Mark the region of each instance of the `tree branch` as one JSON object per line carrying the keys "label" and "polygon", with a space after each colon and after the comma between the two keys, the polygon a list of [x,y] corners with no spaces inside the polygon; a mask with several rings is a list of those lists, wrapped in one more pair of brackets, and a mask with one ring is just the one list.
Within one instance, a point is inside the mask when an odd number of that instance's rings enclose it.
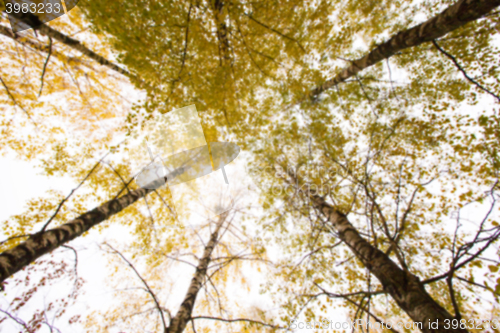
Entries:
{"label": "tree branch", "polygon": [[38,97],[40,97],[42,93],[44,82],[44,76],[46,72],[46,69],[52,53],[52,39],[49,35],[49,44],[48,48],[49,48],[48,54],[43,66],[41,77],[41,83],[39,92]]}
{"label": "tree branch", "polygon": [[105,243],[106,246],[110,248],[113,252],[121,257],[128,265],[131,268],[147,289],[147,293],[152,297],[157,309],[160,314],[161,319],[164,330],[165,333],[168,332],[168,327],[167,327],[163,313],[163,311],[155,294],[149,286],[145,279],[143,278],[131,262],[120,252],[107,243]]}
{"label": "tree branch", "polygon": [[37,129],[38,127],[38,126],[26,109],[18,103],[14,97],[11,93],[8,87],[0,75],[0,83],[2,84],[6,91],[10,99],[11,99],[15,106],[19,107],[28,117],[30,121],[34,124]]}
{"label": "tree branch", "polygon": [[128,77],[138,82],[142,85],[146,85],[144,81],[126,70],[86,47],[79,41],[52,28],[44,23],[35,15],[29,12],[25,13],[13,13],[9,14],[12,15],[34,29],[42,34],[52,38],[76,50],[99,63],[100,64]]}
{"label": "tree branch", "polygon": [[500,97],[483,86],[468,75],[458,62],[456,58],[446,51],[439,45],[438,44],[436,40],[431,41],[436,48],[436,49],[450,59],[451,59],[454,64],[467,80],[480,89],[489,94],[495,98],[500,102]]}
{"label": "tree branch", "polygon": [[93,172],[99,165],[103,159],[108,156],[110,152],[108,152],[97,162],[85,177],[79,184],[76,188],[75,188],[61,201],[56,210],[54,213],[44,225],[40,231],[36,233],[38,234],[43,233],[51,222],[57,215],[60,210],[64,204],[73,194],[73,193],[77,191],[90,176]]}

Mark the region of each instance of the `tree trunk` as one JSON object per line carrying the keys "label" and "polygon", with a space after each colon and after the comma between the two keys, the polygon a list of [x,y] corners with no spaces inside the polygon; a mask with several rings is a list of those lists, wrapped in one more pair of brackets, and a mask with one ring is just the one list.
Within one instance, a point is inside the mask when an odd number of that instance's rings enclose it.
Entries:
{"label": "tree trunk", "polygon": [[[353,225],[349,222],[346,216],[319,198],[312,198],[314,204],[328,219],[338,233],[341,240],[345,242],[355,255],[374,276],[381,282],[383,289],[389,293],[401,309],[405,311],[410,318],[416,323],[422,323],[422,331],[425,333],[465,333],[469,331],[463,329],[451,329],[451,321],[455,318],[450,314],[431,297],[427,292],[417,276],[403,270],[397,265],[384,253],[373,246],[363,238],[360,235]],[[438,321],[438,328],[430,328],[428,324]],[[445,320],[449,320],[449,329],[444,328]]]}
{"label": "tree trunk", "polygon": [[227,217],[227,213],[225,213],[220,216],[215,230],[212,234],[197,267],[196,271],[192,280],[185,298],[181,305],[179,310],[172,320],[168,329],[167,333],[182,333],[190,320],[197,295],[203,284],[203,281],[207,271],[208,265],[211,260],[211,255],[218,241],[218,234]]}
{"label": "tree trunk", "polygon": [[24,242],[9,250],[5,251],[0,254],[0,283],[32,262],[43,255],[49,252],[81,235],[92,227],[106,220],[112,216],[118,213],[152,191],[140,188],[129,193],[119,198],[111,200],[94,209],[83,214],[77,218],[62,225],[56,228],[33,235]]}
{"label": "tree trunk", "polygon": [[495,8],[500,5],[500,0],[460,0],[436,16],[421,24],[409,29],[400,32],[391,38],[386,42],[373,49],[370,53],[363,57],[354,61],[333,78],[328,80],[320,86],[314,89],[309,93],[309,97],[312,98],[356,75],[358,72],[394,55],[401,50],[419,45],[425,42],[428,42],[443,36],[469,22],[479,19]]}
{"label": "tree trunk", "polygon": [[[92,210],[83,214],[77,218],[58,227],[47,231],[42,231],[32,235],[24,242],[9,250],[5,251],[0,254],[0,284],[6,279],[41,256],[53,250],[67,242],[81,235],[92,227],[106,220],[112,216],[118,213],[135,202],[139,199],[147,195],[154,190],[149,188],[157,188],[162,185],[157,184],[158,179],[143,187],[130,192],[119,198],[111,200]],[[177,169],[173,170],[164,177],[165,184],[170,177],[174,177],[184,172],[184,165]],[[192,163],[196,163],[196,158],[203,158],[203,154],[191,158]]]}
{"label": "tree trunk", "polygon": [[226,23],[226,15],[224,9],[225,4],[223,0],[215,0],[214,4],[214,8],[215,22],[217,29],[217,35],[219,43],[219,50],[221,58],[221,65],[224,67],[229,67],[231,63],[230,48],[228,37],[228,31]]}
{"label": "tree trunk", "polygon": [[[98,63],[128,77],[143,86],[143,81],[125,69],[110,61],[86,47],[79,41],[54,29],[44,23],[35,15],[29,12],[25,13],[13,13],[10,14],[17,19],[22,21],[30,26],[35,30],[46,36],[50,37],[76,50],[97,62]],[[17,36],[14,32],[8,37],[15,39],[12,35]],[[7,36],[4,32],[3,34]]]}

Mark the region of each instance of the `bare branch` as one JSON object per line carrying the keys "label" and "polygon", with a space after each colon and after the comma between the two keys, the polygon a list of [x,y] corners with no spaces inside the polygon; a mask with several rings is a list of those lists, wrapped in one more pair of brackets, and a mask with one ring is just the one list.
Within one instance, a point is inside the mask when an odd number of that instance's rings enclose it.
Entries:
{"label": "bare branch", "polygon": [[107,243],[105,243],[106,247],[107,245],[111,250],[122,258],[134,272],[138,278],[139,278],[146,288],[147,293],[151,296],[153,300],[160,315],[165,333],[168,332],[168,328],[166,324],[164,316],[163,311],[155,294],[149,286],[146,281],[140,274],[129,260],[126,259],[126,257]]}
{"label": "bare branch", "polygon": [[49,35],[49,43],[48,50],[49,48],[48,54],[43,66],[41,77],[41,83],[39,92],[38,97],[40,97],[41,96],[44,84],[44,76],[46,72],[46,69],[52,53],[52,39]]}
{"label": "bare branch", "polygon": [[103,159],[108,156],[110,152],[108,152],[97,162],[85,177],[76,188],[75,188],[61,201],[56,210],[54,213],[37,234],[42,233],[43,233],[51,222],[57,215],[60,210],[64,204],[73,194],[73,193],[77,191],[90,176],[93,172],[99,165]]}
{"label": "bare branch", "polygon": [[256,19],[251,15],[246,13],[243,13],[243,14],[256,23],[269,30],[275,33],[284,38],[294,42],[297,44],[304,53],[308,53],[307,52],[304,47],[303,47],[299,41],[289,36],[284,34],[277,30],[272,28]]}
{"label": "bare branch", "polygon": [[476,86],[480,89],[489,94],[495,98],[500,102],[500,96],[497,95],[486,88],[469,76],[467,73],[461,66],[458,62],[456,58],[446,51],[439,45],[438,44],[436,40],[431,41],[435,47],[443,54],[450,59],[451,59],[454,64],[467,80]]}
{"label": "bare branch", "polygon": [[33,119],[26,109],[18,103],[14,97],[11,93],[8,87],[0,75],[0,81],[5,89],[10,99],[11,99],[15,106],[19,107],[28,117],[30,120],[35,126],[38,130],[38,126],[37,124]]}
{"label": "bare branch", "polygon": [[181,79],[181,75],[184,69],[185,65],[186,58],[189,40],[189,25],[191,16],[192,6],[194,5],[190,4],[187,16],[186,28],[185,33],[184,48],[182,57],[181,66],[176,79],[172,81],[171,85],[171,89],[170,93],[167,98],[165,103],[167,103],[174,92],[175,87],[176,83],[180,81]]}

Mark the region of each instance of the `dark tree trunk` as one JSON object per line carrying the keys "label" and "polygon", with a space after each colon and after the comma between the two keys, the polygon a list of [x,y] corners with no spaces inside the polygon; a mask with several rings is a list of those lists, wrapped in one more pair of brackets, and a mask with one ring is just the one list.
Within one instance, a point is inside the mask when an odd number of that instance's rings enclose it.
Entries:
{"label": "dark tree trunk", "polygon": [[228,38],[228,31],[227,26],[225,20],[226,20],[226,16],[224,12],[224,8],[225,4],[223,0],[215,0],[214,4],[214,8],[215,22],[217,29],[217,35],[219,42],[219,47],[221,58],[221,66],[225,67],[229,66],[231,62],[230,51],[230,46]]}

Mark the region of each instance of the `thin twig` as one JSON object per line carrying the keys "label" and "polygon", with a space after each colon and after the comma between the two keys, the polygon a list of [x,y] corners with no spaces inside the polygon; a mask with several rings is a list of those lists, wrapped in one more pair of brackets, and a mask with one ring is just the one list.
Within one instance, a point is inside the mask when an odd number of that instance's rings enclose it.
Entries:
{"label": "thin twig", "polygon": [[43,66],[43,68],[41,76],[41,83],[39,92],[38,97],[40,97],[41,96],[44,84],[44,76],[46,72],[46,69],[52,53],[52,39],[49,35],[49,44],[48,48],[49,48],[47,57]]}
{"label": "thin twig", "polygon": [[500,102],[500,97],[483,86],[468,75],[465,70],[461,67],[456,58],[446,51],[440,46],[437,44],[436,40],[431,41],[435,47],[448,58],[451,59],[454,64],[464,76],[465,78],[473,84],[485,92],[489,94],[495,98]]}
{"label": "thin twig", "polygon": [[0,241],[0,245],[2,245],[7,242],[14,239],[26,237],[30,237],[32,235],[30,234],[28,235],[21,235],[9,237],[9,238],[1,242]]}
{"label": "thin twig", "polygon": [[29,327],[28,327],[26,323],[19,318],[15,317],[8,312],[1,309],[0,308],[0,312],[4,313],[5,314],[13,320],[17,322],[19,325],[23,326],[26,330],[26,331],[30,332],[31,331]]}
{"label": "thin twig", "polygon": [[72,247],[67,245],[63,245],[61,246],[69,249],[72,250],[75,256],[74,272],[75,276],[75,280],[73,288],[73,295],[75,295],[77,291],[78,287],[78,279],[79,281],[78,272],[78,255],[77,250]]}
{"label": "thin twig", "polygon": [[170,94],[168,96],[165,103],[169,101],[171,96],[173,95],[176,83],[180,81],[181,79],[181,75],[184,69],[185,65],[186,58],[189,41],[189,26],[192,8],[193,6],[191,3],[188,12],[186,26],[185,35],[184,48],[182,57],[181,66],[176,79],[172,81]]}
{"label": "thin twig", "polygon": [[491,292],[497,296],[500,296],[500,294],[496,292],[496,291],[491,288],[480,284],[472,281],[470,281],[466,279],[459,276],[456,276],[456,278],[460,280],[469,284],[471,284],[482,288]]}
{"label": "thin twig", "polygon": [[0,81],[5,89],[6,89],[8,95],[14,104],[16,106],[20,108],[28,117],[33,123],[38,130],[38,126],[37,124],[33,119],[26,109],[18,103],[14,97],[11,93],[8,87],[0,75]]}
{"label": "thin twig", "polygon": [[105,162],[103,161],[102,163],[110,167],[115,174],[119,177],[121,181],[124,185],[129,193],[131,193],[131,192],[128,185],[129,185],[130,182],[128,183],[127,184],[119,172],[112,166],[110,162]]}
{"label": "thin twig", "polygon": [[154,191],[161,200],[163,204],[167,207],[174,218],[175,219],[177,219],[177,216],[173,209],[169,206],[163,197],[158,193],[156,189]]}
{"label": "thin twig", "polygon": [[86,176],[80,183],[79,185],[70,192],[68,196],[61,201],[53,215],[50,218],[45,224],[41,230],[37,233],[41,233],[44,232],[47,227],[56,216],[66,201],[72,196],[75,191],[77,191],[90,176],[93,172],[101,163],[101,161],[111,152],[108,152],[98,161]]}
{"label": "thin twig", "polygon": [[145,280],[139,273],[130,261],[117,250],[107,243],[104,244],[107,246],[118,255],[129,265],[136,275],[142,282],[146,288],[151,297],[152,297],[158,311],[159,311],[162,322],[164,328],[164,332],[167,332],[168,330],[163,313],[163,311],[159,303],[155,294],[151,289]]}
{"label": "thin twig", "polygon": [[300,43],[299,41],[291,37],[284,34],[279,31],[272,28],[261,22],[256,19],[251,15],[244,13],[245,17],[246,16],[256,23],[269,30],[279,35],[284,38],[288,39],[296,43],[304,53],[307,53],[305,49]]}

